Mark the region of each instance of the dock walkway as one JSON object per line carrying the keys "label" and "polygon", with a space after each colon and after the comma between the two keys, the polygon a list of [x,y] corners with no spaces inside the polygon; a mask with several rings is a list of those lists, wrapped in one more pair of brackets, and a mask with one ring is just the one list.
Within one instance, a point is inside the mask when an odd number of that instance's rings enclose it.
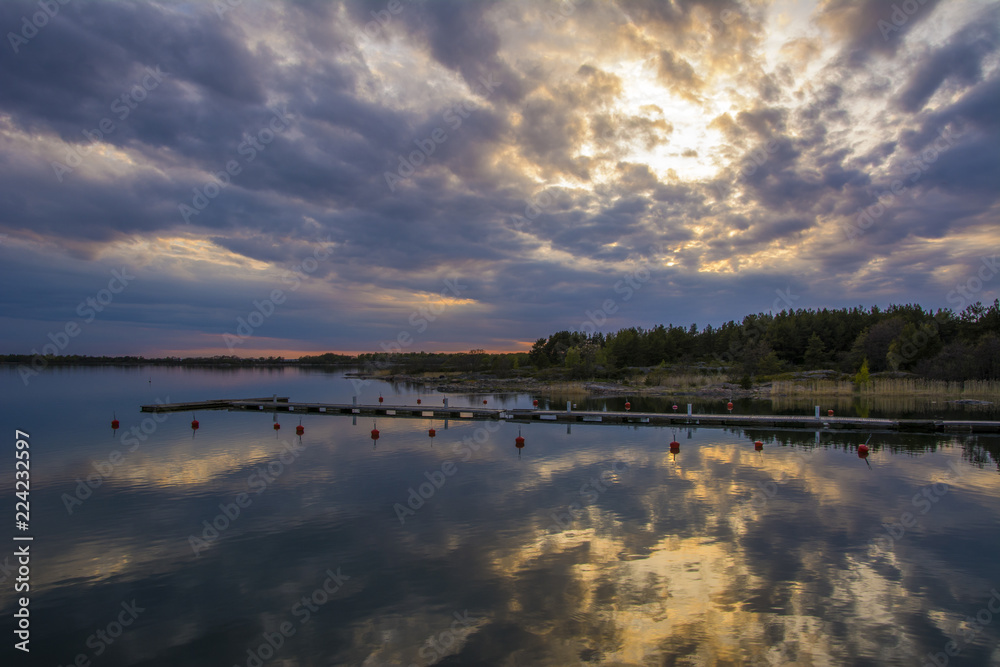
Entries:
{"label": "dock walkway", "polygon": [[535,421],[546,422],[680,426],[747,427],[804,430],[837,429],[874,430],[909,432],[955,432],[1000,433],[1000,421],[878,419],[854,417],[831,417],[768,415],[659,413],[621,411],[595,411],[487,408],[466,406],[369,405],[291,402],[288,397],[272,396],[271,398],[224,399],[183,403],[142,405],[142,412],[169,412],[219,409],[247,411],[287,412],[300,414],[357,415],[384,417],[472,420],[507,420],[522,423]]}

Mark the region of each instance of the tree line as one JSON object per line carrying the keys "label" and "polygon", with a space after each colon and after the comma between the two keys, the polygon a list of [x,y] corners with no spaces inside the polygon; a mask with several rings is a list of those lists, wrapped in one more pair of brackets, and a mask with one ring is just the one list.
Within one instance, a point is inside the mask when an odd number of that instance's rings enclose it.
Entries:
{"label": "tree line", "polygon": [[[536,340],[528,353],[486,353],[482,348],[460,353],[368,353],[355,356],[332,353],[299,357],[298,361],[276,357],[243,358],[230,355],[185,358],[103,357],[72,356],[44,358],[50,364],[191,365],[238,366],[303,364],[320,366],[351,365],[374,372],[406,373],[487,372],[503,377],[530,372],[556,377],[585,378],[621,378],[631,373],[629,369],[662,366],[689,366],[722,372],[734,380],[746,382],[791,371],[831,370],[864,376],[887,371],[906,372],[937,380],[1000,380],[1000,299],[990,304],[974,303],[958,313],[949,309],[927,310],[916,304],[828,309],[800,309],[748,315],[716,327],[659,325],[649,328],[630,327],[607,333],[587,333],[563,330]],[[0,359],[8,363],[28,363],[34,356],[12,354]]]}
{"label": "tree line", "polygon": [[[241,357],[234,355],[218,355],[206,357],[147,357],[139,355],[100,356],[80,355],[0,354],[0,363],[37,365],[40,361],[45,365],[108,365],[131,366],[239,366],[282,365],[295,362],[279,356]],[[354,358],[343,355],[332,355],[349,360]]]}
{"label": "tree line", "polygon": [[786,371],[830,369],[853,374],[864,368],[871,373],[890,371],[909,372],[935,380],[1000,379],[1000,299],[990,305],[972,304],[958,314],[949,309],[927,310],[916,304],[891,305],[887,308],[800,309],[748,315],[739,322],[732,320],[718,327],[660,325],[647,329],[631,327],[607,334],[561,331],[535,341],[528,355],[529,363],[538,368],[563,366],[579,377],[608,375],[625,368],[656,366],[662,364],[709,364],[742,378],[775,375]]}

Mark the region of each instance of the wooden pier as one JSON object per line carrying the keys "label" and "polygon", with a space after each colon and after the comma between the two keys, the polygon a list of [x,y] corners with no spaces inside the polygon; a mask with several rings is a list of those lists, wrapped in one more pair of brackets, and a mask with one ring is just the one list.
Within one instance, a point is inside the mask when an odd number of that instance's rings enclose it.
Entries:
{"label": "wooden pier", "polygon": [[522,423],[536,421],[541,422],[720,427],[746,427],[803,430],[849,429],[866,431],[1000,433],[1000,421],[917,420],[773,415],[659,413],[646,413],[626,411],[598,411],[514,409],[462,406],[382,405],[335,404],[291,402],[287,396],[270,398],[224,399],[183,403],[142,405],[142,412],[173,412],[217,409],[265,412],[286,412],[296,414],[359,415],[363,416],[464,420],[507,420]]}

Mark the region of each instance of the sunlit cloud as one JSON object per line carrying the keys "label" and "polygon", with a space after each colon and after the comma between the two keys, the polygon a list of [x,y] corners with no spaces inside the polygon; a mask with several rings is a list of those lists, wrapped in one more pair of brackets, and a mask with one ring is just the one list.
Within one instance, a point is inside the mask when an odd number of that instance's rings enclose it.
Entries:
{"label": "sunlit cloud", "polygon": [[[645,265],[654,272],[643,294],[607,326],[651,326],[665,302],[680,324],[768,309],[775,288],[795,284],[801,307],[915,301],[942,308],[948,289],[1000,240],[995,230],[998,136],[994,113],[1000,67],[996,6],[983,2],[928,3],[888,33],[883,4],[830,1],[677,5],[621,0],[614,3],[568,3],[556,14],[526,2],[408,4],[379,24],[363,4],[244,3],[220,17],[206,5],[99,3],[70,8],[20,51],[1,54],[0,140],[9,159],[0,164],[4,268],[16,289],[4,305],[35,323],[72,316],[21,310],[71,286],[72,272],[124,261],[145,272],[116,321],[119,327],[148,327],[140,302],[159,294],[157,328],[180,322],[173,343],[134,336],[131,351],[81,341],[80,353],[199,349],[264,288],[291,288],[285,277],[321,247],[330,255],[297,286],[282,316],[286,333],[261,332],[254,349],[364,349],[407,326],[407,316],[450,278],[463,279],[470,290],[448,306],[447,336],[429,333],[420,343],[440,349],[514,349],[542,334],[572,326],[624,272]],[[164,73],[123,118],[114,103],[150,70]],[[320,305],[351,314],[334,321],[320,312],[310,324],[304,313]],[[2,20],[15,23],[30,4],[4,3]],[[34,324],[10,343],[25,352],[38,334]],[[290,118],[280,133],[261,133],[277,112]],[[97,138],[93,131],[107,115],[116,127]],[[718,280],[729,280],[726,305],[718,301]],[[528,293],[542,311],[517,310]],[[155,25],[160,32],[134,35],[135,25]],[[38,262],[64,267],[47,277]],[[228,184],[218,182],[228,165],[236,165]],[[883,204],[870,222],[858,216]],[[906,190],[886,200],[895,182]],[[487,316],[511,330],[490,328]],[[31,265],[16,254],[29,248]]]}

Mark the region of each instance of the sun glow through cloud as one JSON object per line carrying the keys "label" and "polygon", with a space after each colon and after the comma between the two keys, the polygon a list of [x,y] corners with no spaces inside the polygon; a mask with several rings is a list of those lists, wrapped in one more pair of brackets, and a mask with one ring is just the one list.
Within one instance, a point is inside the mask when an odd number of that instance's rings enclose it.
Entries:
{"label": "sun glow through cloud", "polygon": [[[28,303],[51,303],[70,273],[85,297],[114,266],[128,265],[141,276],[122,298],[122,332],[145,351],[208,348],[252,304],[280,289],[289,299],[256,339],[280,349],[365,349],[403,329],[415,308],[435,302],[450,279],[466,287],[447,301],[448,324],[422,342],[437,349],[522,348],[537,336],[575,325],[638,266],[653,270],[650,281],[605,326],[653,326],[665,309],[681,322],[769,309],[775,289],[795,284],[801,306],[931,299],[937,307],[997,240],[995,101],[1000,65],[997,7],[987,2],[926,3],[896,31],[884,28],[891,9],[876,3],[798,2],[676,4],[622,0],[610,3],[567,3],[555,12],[527,2],[404,4],[380,24],[362,4],[245,3],[220,17],[206,5],[99,3],[66,11],[18,54],[0,54],[6,98],[0,106],[4,215],[0,221],[11,312],[31,312]],[[146,67],[159,67],[165,76],[123,119],[110,109]],[[115,27],[123,11],[163,30],[141,35],[151,48],[142,57]],[[178,209],[218,179],[229,163],[237,172],[198,213],[184,217]],[[98,34],[114,51],[95,53],[76,28],[100,12]],[[289,127],[275,135],[260,134],[276,112],[290,113]],[[105,116],[116,125],[96,142],[87,138]],[[61,96],[56,74],[76,80],[72,99]],[[59,265],[58,279],[37,277],[39,263]],[[36,346],[42,320],[18,344]],[[169,344],[149,333],[179,326]],[[247,152],[246,138],[259,136],[268,141]],[[997,287],[989,283],[979,297],[990,301]],[[17,2],[4,9],[16,23]],[[513,330],[496,332],[491,317]],[[905,189],[887,199],[895,180]]]}

